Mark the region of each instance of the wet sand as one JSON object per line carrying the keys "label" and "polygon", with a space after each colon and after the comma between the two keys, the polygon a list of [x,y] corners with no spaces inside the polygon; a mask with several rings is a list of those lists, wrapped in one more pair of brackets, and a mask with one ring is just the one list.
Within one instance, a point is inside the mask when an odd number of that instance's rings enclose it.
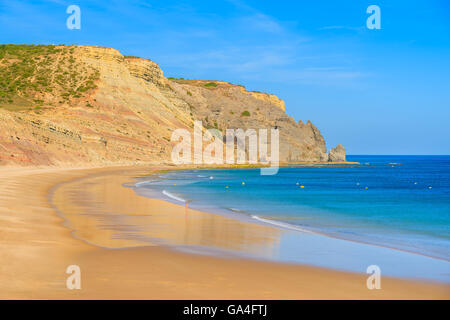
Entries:
{"label": "wet sand", "polygon": [[[229,256],[221,257],[194,254],[174,250],[172,245],[211,245],[225,249],[238,249],[253,242],[255,250],[264,250],[276,245],[282,230],[268,226],[249,223],[217,215],[200,212],[156,199],[150,199],[136,195],[132,189],[123,187],[123,183],[132,182],[135,176],[157,170],[163,167],[142,168],[111,167],[113,168],[0,168],[0,223],[0,299],[257,299],[450,299],[450,285],[411,281],[382,277],[382,290],[367,290],[366,285],[367,275],[341,272],[323,268],[267,262]],[[80,266],[82,274],[82,290],[68,290],[66,286],[66,267],[74,264]],[[137,236],[138,227],[145,227],[145,238]]]}

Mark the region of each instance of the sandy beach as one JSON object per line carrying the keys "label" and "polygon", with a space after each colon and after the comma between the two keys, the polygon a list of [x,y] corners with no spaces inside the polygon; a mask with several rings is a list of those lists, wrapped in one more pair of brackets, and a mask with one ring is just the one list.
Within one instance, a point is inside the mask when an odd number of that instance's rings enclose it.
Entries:
{"label": "sandy beach", "polygon": [[[382,290],[367,290],[366,285],[367,275],[341,272],[317,267],[284,264],[233,257],[220,257],[187,253],[174,249],[179,242],[200,245],[214,244],[217,248],[237,249],[243,241],[269,247],[276,242],[281,230],[270,226],[248,223],[217,215],[200,212],[159,200],[142,197],[122,184],[134,182],[134,177],[164,168],[158,167],[64,168],[31,168],[5,167],[0,170],[1,181],[0,210],[0,299],[446,299],[450,298],[450,287],[444,284],[420,282],[383,277]],[[147,235],[155,241],[144,241],[134,238],[132,228],[118,219],[119,215],[145,217]],[[82,290],[68,290],[66,286],[66,268],[70,265],[79,265],[82,273]],[[117,238],[110,228],[102,228],[102,223],[112,223],[128,232],[128,238]]]}

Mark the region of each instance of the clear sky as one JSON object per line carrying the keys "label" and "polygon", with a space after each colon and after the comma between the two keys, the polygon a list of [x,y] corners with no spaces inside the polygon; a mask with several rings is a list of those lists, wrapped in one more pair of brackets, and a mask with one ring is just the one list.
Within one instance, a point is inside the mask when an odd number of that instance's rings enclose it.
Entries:
{"label": "clear sky", "polygon": [[[302,1],[298,0],[214,0],[170,1],[166,0],[96,1],[34,1],[0,0],[0,43],[101,45],[117,48],[125,55],[135,55],[153,60],[159,64],[167,76],[216,80],[222,80],[244,85],[249,89],[274,93],[286,101],[287,113],[297,120],[310,120],[317,125],[326,139],[328,148],[340,143],[347,147],[347,154],[450,154],[450,1],[440,0],[407,1],[355,0]],[[367,7],[373,3],[381,8],[381,30],[370,30],[366,27]],[[66,8],[73,3],[81,8],[81,30],[69,30],[66,26],[67,17]]]}

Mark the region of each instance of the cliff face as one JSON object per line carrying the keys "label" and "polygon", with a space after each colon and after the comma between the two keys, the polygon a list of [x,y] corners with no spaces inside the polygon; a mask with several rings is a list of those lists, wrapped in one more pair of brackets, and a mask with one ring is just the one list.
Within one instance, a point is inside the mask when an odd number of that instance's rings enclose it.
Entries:
{"label": "cliff face", "polygon": [[[285,113],[284,101],[273,95],[247,91],[244,87],[220,81],[208,81],[167,79],[157,64],[149,60],[133,57],[124,57],[119,51],[110,48],[79,46],[52,48],[43,58],[38,55],[28,55],[23,68],[27,71],[21,82],[14,87],[0,83],[0,122],[0,164],[45,165],[72,164],[118,164],[170,162],[170,155],[174,143],[169,140],[174,129],[183,128],[192,131],[194,120],[203,120],[203,127],[223,129],[278,127],[280,135],[280,161],[345,161],[345,151],[339,150],[339,156],[327,156],[324,138],[311,122],[297,123]],[[0,57],[0,70],[4,76],[16,79],[10,74],[18,68],[14,65],[20,58],[20,53],[10,52],[6,50]],[[33,84],[44,74],[49,79],[42,88]],[[31,68],[29,61],[36,62],[36,69]]]}

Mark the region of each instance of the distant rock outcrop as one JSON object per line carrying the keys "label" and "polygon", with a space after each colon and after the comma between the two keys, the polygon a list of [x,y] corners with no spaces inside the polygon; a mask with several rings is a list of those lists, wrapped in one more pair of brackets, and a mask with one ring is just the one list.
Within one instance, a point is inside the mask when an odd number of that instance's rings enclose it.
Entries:
{"label": "distant rock outcrop", "polygon": [[345,162],[346,160],[346,152],[344,147],[340,144],[337,145],[337,146],[329,151],[329,159],[327,159],[331,162]]}
{"label": "distant rock outcrop", "polygon": [[[192,130],[194,121],[201,120],[205,128],[216,128],[222,132],[226,129],[240,129],[278,128],[280,137],[280,162],[292,162],[345,161],[345,149],[340,145],[327,153],[325,141],[320,132],[311,122],[297,122],[285,113],[285,102],[274,95],[246,90],[243,86],[221,81],[191,80],[166,78],[157,64],[147,59],[123,56],[119,51],[110,48],[87,46],[53,46],[41,56],[35,56],[36,49],[29,50],[34,56],[27,53],[23,59],[29,64],[23,66],[28,72],[12,92],[8,87],[8,97],[0,101],[0,164],[46,165],[65,164],[106,164],[157,163],[170,161],[171,150],[175,143],[170,141],[171,133],[178,128]],[[0,72],[22,59],[21,52],[27,52],[27,46],[23,46],[18,50],[9,46],[2,56],[0,51]],[[34,81],[41,81],[45,87],[36,87]],[[26,94],[19,88],[27,88]]]}

